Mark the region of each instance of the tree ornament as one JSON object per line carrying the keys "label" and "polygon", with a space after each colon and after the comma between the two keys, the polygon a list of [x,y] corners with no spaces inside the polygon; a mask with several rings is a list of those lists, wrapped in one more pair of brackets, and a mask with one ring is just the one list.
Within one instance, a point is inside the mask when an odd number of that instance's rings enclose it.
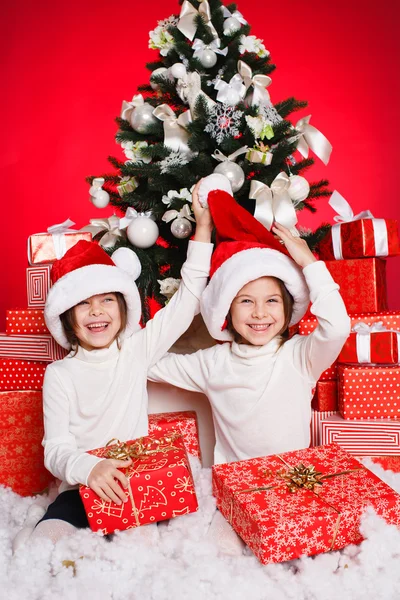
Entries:
{"label": "tree ornament", "polygon": [[128,207],[125,217],[121,218],[119,225],[120,230],[127,228],[127,236],[132,245],[144,249],[153,246],[159,235],[159,230],[157,225],[153,219],[150,211],[139,213],[132,207]]}
{"label": "tree ornament", "polygon": [[290,185],[288,191],[291,200],[297,203],[304,201],[308,197],[310,190],[310,186],[308,182],[304,177],[297,175],[289,175]]}
{"label": "tree ornament", "polygon": [[154,108],[149,104],[144,103],[143,105],[139,106],[133,110],[131,114],[130,121],[132,128],[137,132],[143,134],[147,133],[149,127],[157,123],[157,119],[154,117],[153,112]]}
{"label": "tree ornament", "polygon": [[237,31],[241,28],[241,24],[240,23],[235,17],[231,16],[224,21],[224,35],[231,35]]}
{"label": "tree ornament", "polygon": [[235,193],[240,190],[244,183],[245,179],[245,175],[243,170],[240,166],[233,162],[229,161],[225,161],[216,166],[213,173],[218,173],[223,175],[228,178],[231,184],[233,193]]}
{"label": "tree ornament", "polygon": [[171,232],[176,238],[181,239],[187,238],[191,234],[192,230],[192,226],[190,221],[195,222],[195,219],[191,215],[191,211],[189,205],[185,204],[179,212],[176,210],[169,210],[165,212],[162,218],[163,221],[169,223],[167,222],[173,221],[171,225]]}
{"label": "tree ornament", "polygon": [[172,80],[171,75],[169,69],[168,69],[164,67],[160,67],[160,68],[154,70],[151,75],[150,78],[150,85],[153,90],[158,90],[159,88],[159,83],[154,82],[153,77],[158,76],[163,76],[166,80],[168,79]]}
{"label": "tree ornament", "polygon": [[215,65],[217,61],[217,57],[216,53],[212,50],[208,48],[205,48],[198,57],[203,67],[207,69],[211,68]]}
{"label": "tree ornament", "polygon": [[93,178],[92,185],[89,190],[90,200],[96,208],[103,208],[107,206],[109,202],[110,198],[109,193],[102,189],[102,185],[106,182],[104,178]]}

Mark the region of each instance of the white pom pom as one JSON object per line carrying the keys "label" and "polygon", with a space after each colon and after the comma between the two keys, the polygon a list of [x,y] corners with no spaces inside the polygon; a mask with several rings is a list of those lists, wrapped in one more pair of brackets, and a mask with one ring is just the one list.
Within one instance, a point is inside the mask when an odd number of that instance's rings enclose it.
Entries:
{"label": "white pom pom", "polygon": [[141,265],[140,261],[135,252],[134,252],[128,248],[119,248],[113,253],[111,257],[117,267],[118,267],[125,271],[135,280],[138,278],[141,272]]}
{"label": "white pom pom", "polygon": [[199,201],[202,207],[208,207],[208,195],[211,191],[218,190],[223,190],[232,195],[232,189],[231,184],[228,178],[221,174],[213,173],[202,180],[198,190],[199,196]]}

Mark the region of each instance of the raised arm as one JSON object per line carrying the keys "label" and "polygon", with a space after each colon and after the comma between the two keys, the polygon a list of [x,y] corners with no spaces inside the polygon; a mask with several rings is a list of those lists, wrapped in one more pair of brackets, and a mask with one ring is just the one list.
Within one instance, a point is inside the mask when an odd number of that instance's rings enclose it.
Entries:
{"label": "raised arm", "polygon": [[152,366],[148,373],[148,378],[155,382],[164,382],[191,391],[205,393],[209,376],[209,363],[213,361],[214,347],[206,350],[200,350],[192,354],[179,354],[169,353]]}

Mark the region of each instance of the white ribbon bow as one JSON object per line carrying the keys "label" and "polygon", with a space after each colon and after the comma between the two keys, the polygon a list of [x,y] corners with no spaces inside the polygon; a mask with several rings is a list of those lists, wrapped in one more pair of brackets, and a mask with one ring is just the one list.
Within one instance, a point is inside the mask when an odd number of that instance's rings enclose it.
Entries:
{"label": "white ribbon bow", "polygon": [[248,23],[241,13],[237,10],[235,10],[232,14],[225,6],[221,6],[223,13],[223,15],[225,19],[230,18],[232,17],[236,19],[240,24],[245,25]]}
{"label": "white ribbon bow", "polygon": [[269,93],[266,88],[272,83],[272,79],[266,75],[257,75],[253,76],[251,68],[243,61],[239,59],[237,66],[238,72],[242,78],[247,91],[250,86],[253,85],[253,92],[252,105],[267,106],[272,106]]}
{"label": "white ribbon bow", "polygon": [[189,104],[190,108],[191,114],[195,116],[195,107],[198,97],[202,96],[210,109],[215,105],[215,102],[201,90],[201,77],[199,73],[195,71],[193,72],[188,72],[182,63],[176,63],[182,66],[182,75],[178,79],[176,87],[177,93],[184,102]]}
{"label": "white ribbon bow", "polygon": [[220,55],[226,56],[228,52],[228,48],[226,47],[222,49],[220,47],[220,39],[218,38],[214,39],[210,44],[206,44],[200,39],[196,38],[193,43],[192,48],[194,50],[193,57],[195,58],[200,57],[202,53],[205,49],[209,49]]}
{"label": "white ribbon bow", "polygon": [[215,150],[214,154],[211,155],[212,157],[220,162],[224,162],[229,161],[234,162],[236,158],[240,155],[245,154],[248,150],[248,146],[244,146],[227,156],[225,155],[218,149]]}
{"label": "white ribbon bow", "polygon": [[192,120],[190,110],[186,111],[177,118],[171,107],[166,104],[161,104],[153,110],[153,115],[157,118],[163,121],[164,131],[164,145],[171,149],[172,151],[190,154],[192,153],[187,143],[189,135],[185,128]]}
{"label": "white ribbon bow", "polygon": [[341,224],[355,221],[363,219],[372,219],[374,233],[375,251],[375,256],[387,256],[389,252],[388,245],[388,236],[386,222],[384,219],[375,219],[372,213],[368,210],[363,211],[355,215],[350,205],[344,197],[339,192],[335,191],[332,194],[328,203],[338,213],[334,217],[336,224],[332,226],[332,243],[335,260],[343,260],[341,234]]}
{"label": "white ribbon bow", "polygon": [[121,230],[127,228],[136,218],[141,217],[145,217],[154,219],[151,211],[140,212],[136,211],[133,207],[128,207],[124,218],[119,219],[119,229]]}
{"label": "white ribbon bow", "polygon": [[200,14],[203,18],[212,33],[213,37],[219,37],[211,21],[211,12],[208,0],[200,0],[201,3],[197,12],[196,8],[187,0],[184,0],[179,17],[179,21],[177,27],[185,36],[192,41],[195,35],[197,27],[196,20],[197,15]]}
{"label": "white ribbon bow", "polygon": [[169,222],[176,218],[184,218],[190,221],[195,222],[195,219],[191,216],[191,212],[190,208],[188,204],[186,204],[178,211],[173,209],[165,212],[162,218],[163,221],[168,223]]}
{"label": "white ribbon bow", "polygon": [[363,322],[356,323],[351,330],[356,333],[356,345],[357,359],[360,364],[371,363],[371,334],[379,332],[387,332],[387,331],[396,333],[399,352],[400,350],[400,332],[393,330],[389,330],[382,324],[384,323],[380,321],[376,323],[374,323],[370,326]]}
{"label": "white ribbon bow", "polygon": [[309,124],[312,115],[309,115],[301,119],[296,123],[295,128],[299,133],[297,149],[302,155],[303,157],[308,158],[309,150],[310,148],[326,166],[328,164],[332,150],[332,145],[324,135],[315,127]]}
{"label": "white ribbon bow", "polygon": [[246,87],[243,82],[242,76],[238,73],[232,77],[229,83],[222,80],[223,79],[218,79],[214,85],[214,89],[218,90],[217,98],[216,98],[219,102],[233,106],[237,105],[240,101],[244,99],[246,92]]}
{"label": "white ribbon bow", "polygon": [[82,231],[88,231],[92,233],[93,237],[102,231],[105,231],[104,235],[100,238],[99,243],[103,248],[109,248],[115,246],[119,238],[123,236],[123,234],[119,228],[120,218],[115,215],[113,215],[108,218],[102,219],[91,219],[88,225],[79,230]]}
{"label": "white ribbon bow", "polygon": [[249,199],[256,199],[256,205],[254,215],[256,219],[270,231],[272,226],[275,221],[290,229],[292,234],[298,237],[300,235],[295,227],[297,220],[297,215],[293,204],[288,192],[290,185],[290,179],[285,173],[281,172],[274,180],[270,187],[260,181],[253,179],[251,182]]}
{"label": "white ribbon bow", "polygon": [[56,258],[59,259],[65,254],[66,250],[66,243],[64,234],[76,232],[77,231],[70,228],[75,224],[72,220],[68,219],[62,223],[53,225],[47,228],[47,232],[52,235]]}
{"label": "white ribbon bow", "polygon": [[136,95],[134,95],[132,101],[130,102],[124,100],[122,103],[121,112],[121,118],[129,121],[132,111],[136,109],[139,105],[140,106],[144,104],[144,99],[141,93]]}

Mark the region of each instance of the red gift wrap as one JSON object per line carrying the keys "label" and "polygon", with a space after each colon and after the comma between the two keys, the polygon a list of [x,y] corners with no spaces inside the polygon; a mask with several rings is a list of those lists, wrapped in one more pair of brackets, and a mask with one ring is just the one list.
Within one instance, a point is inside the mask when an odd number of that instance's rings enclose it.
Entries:
{"label": "red gift wrap", "polygon": [[[340,227],[340,241],[341,253],[338,249],[335,256],[332,233],[334,233],[331,229],[319,244],[319,255],[322,260],[347,259],[384,256],[396,256],[400,254],[400,246],[397,221],[392,219],[375,219],[367,218],[335,225],[332,227]],[[385,240],[386,249],[382,252],[378,249],[380,244],[376,244],[376,230],[378,226],[381,230],[382,236]]]}
{"label": "red gift wrap", "polygon": [[390,470],[396,473],[400,473],[400,455],[396,456],[381,456],[371,457],[371,460],[375,463],[381,466],[386,470]]}
{"label": "red gift wrap", "polygon": [[0,391],[35,390],[41,390],[43,385],[43,381],[45,370],[47,365],[45,363],[8,359],[0,359]]}
{"label": "red gift wrap", "polygon": [[128,501],[120,505],[103,500],[87,486],[80,486],[80,493],[91,529],[107,534],[117,530],[125,530],[195,512],[198,506],[190,467],[182,436],[171,431],[162,437],[159,433],[123,444],[119,443],[95,450],[90,453],[106,458],[125,458],[129,455],[133,461],[132,465],[123,471],[129,481],[129,486],[125,491]]}
{"label": "red gift wrap", "polygon": [[10,358],[46,362],[50,362],[62,359],[68,352],[56,343],[52,336],[43,334],[37,335],[23,335],[11,336],[0,333],[0,357],[5,358]]}
{"label": "red gift wrap", "polygon": [[337,362],[335,361],[329,368],[322,373],[319,379],[319,381],[328,381],[337,380],[338,375],[337,368]]}
{"label": "red gift wrap", "polygon": [[328,380],[326,381],[318,381],[316,386],[316,390],[314,396],[312,400],[312,409],[319,411],[338,411],[338,384],[337,380]]}
{"label": "red gift wrap", "polygon": [[42,395],[41,391],[11,391],[0,393],[0,484],[9,487],[15,492],[24,496],[32,495],[43,491],[54,478],[44,467],[44,451],[42,446],[43,432],[43,418]]}
{"label": "red gift wrap", "polygon": [[51,265],[41,265],[43,266],[29,267],[26,270],[27,298],[27,304],[28,308],[44,308],[48,292],[51,285],[50,275]]}
{"label": "red gift wrap", "polygon": [[400,524],[400,495],[336,444],[332,444],[283,454],[213,466],[213,491],[220,511],[263,564],[281,562],[343,548],[349,544],[359,544],[363,539],[359,529],[361,517],[365,509],[370,506],[389,523]]}
{"label": "red gift wrap", "polygon": [[352,332],[343,347],[338,359],[338,363],[353,364],[384,364],[386,365],[399,363],[399,349],[400,333],[392,331],[376,331],[369,334],[359,332]]}
{"label": "red gift wrap", "polygon": [[[92,234],[89,232],[73,232],[53,235],[49,233],[39,233],[30,236],[28,240],[28,260],[30,265],[50,264],[59,258],[68,250],[81,240],[92,241]],[[57,244],[60,244],[60,249],[57,248]]]}
{"label": "red gift wrap", "polygon": [[310,427],[310,446],[313,447],[322,445],[322,422],[330,417],[334,415],[339,415],[338,411],[320,411],[312,410],[312,413]]}
{"label": "red gift wrap", "polygon": [[[400,311],[382,311],[377,313],[356,313],[350,316],[352,329],[358,323],[363,322],[370,326],[381,321],[385,327],[390,330],[400,330]],[[308,335],[317,328],[317,321],[316,317],[309,317],[301,319],[299,323],[299,335]]]}
{"label": "red gift wrap", "polygon": [[339,397],[338,408],[344,419],[358,420],[371,419],[400,419],[400,367],[357,366],[357,367],[340,365],[339,370]]}
{"label": "red gift wrap", "polygon": [[321,419],[319,424],[321,433],[320,440],[321,444],[337,443],[344,449],[353,455],[360,456],[400,455],[400,421],[384,420],[369,421],[367,420],[346,420],[337,413]]}
{"label": "red gift wrap", "polygon": [[384,311],[388,309],[387,297],[386,274],[386,263],[384,259],[374,258],[359,259],[334,261],[326,261],[326,265],[336,283],[340,286],[340,293],[346,306],[347,310],[350,314],[362,312],[375,312]]}
{"label": "red gift wrap", "polygon": [[6,335],[23,335],[49,333],[44,320],[44,311],[39,309],[31,309],[14,309],[6,311]]}
{"label": "red gift wrap", "polygon": [[197,418],[195,411],[183,411],[179,412],[175,412],[152,414],[148,414],[149,424],[149,435],[157,433],[165,434],[166,432],[175,430],[181,433],[187,453],[192,456],[199,458],[201,461],[201,456]]}

